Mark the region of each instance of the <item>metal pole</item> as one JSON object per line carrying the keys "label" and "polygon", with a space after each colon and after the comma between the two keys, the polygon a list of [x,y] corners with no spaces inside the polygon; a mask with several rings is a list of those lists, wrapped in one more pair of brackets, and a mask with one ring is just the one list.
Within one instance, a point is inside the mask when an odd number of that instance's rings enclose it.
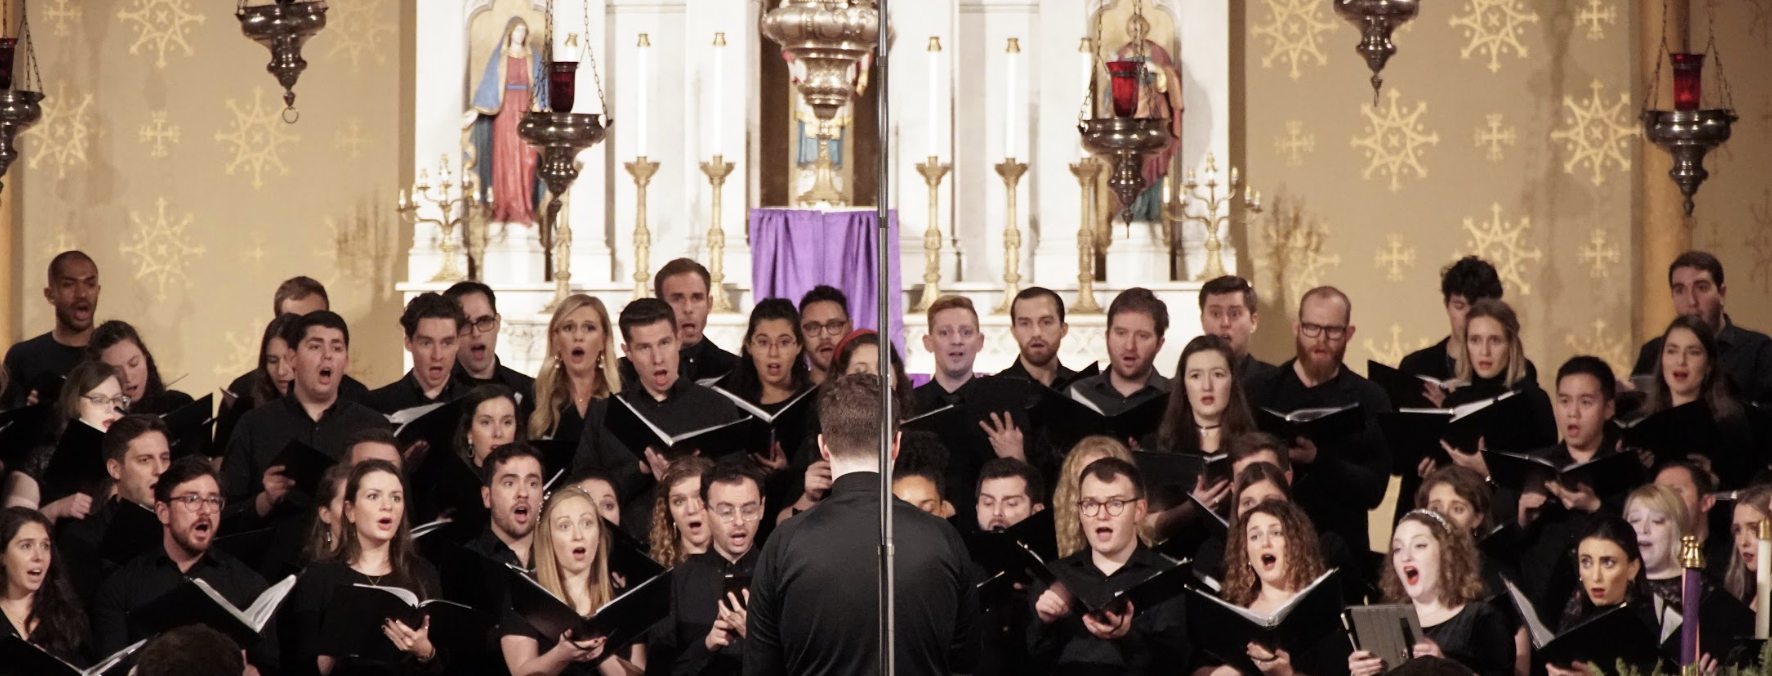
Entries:
{"label": "metal pole", "polygon": [[878,373],[884,375],[881,395],[880,482],[881,486],[879,603],[880,607],[880,676],[895,676],[895,582],[891,479],[892,451],[896,437],[892,384],[896,381],[891,366],[891,298],[900,291],[889,287],[890,210],[888,197],[890,180],[889,63],[889,23],[888,0],[877,0],[877,116],[878,152],[876,265],[877,317],[880,340]]}

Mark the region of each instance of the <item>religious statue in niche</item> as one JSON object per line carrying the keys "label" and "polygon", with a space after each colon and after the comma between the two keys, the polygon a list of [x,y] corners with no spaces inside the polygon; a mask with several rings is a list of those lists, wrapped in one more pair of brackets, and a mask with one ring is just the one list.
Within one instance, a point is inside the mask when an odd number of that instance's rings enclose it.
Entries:
{"label": "religious statue in niche", "polygon": [[[844,171],[844,153],[848,130],[854,122],[853,105],[845,104],[829,122],[819,120],[814,110],[798,92],[798,86],[806,77],[806,68],[796,60],[792,53],[784,51],[781,56],[788,67],[794,139],[792,158],[797,170],[792,184],[795,190],[805,190],[794,202],[804,205],[826,204],[847,205],[853,203],[852,172]],[[848,74],[858,98],[867,90],[872,54],[863,56]],[[821,131],[829,137],[821,140]]]}
{"label": "religious statue in niche", "polygon": [[1148,187],[1132,205],[1133,220],[1150,222],[1159,221],[1162,204],[1162,184],[1169,171],[1174,155],[1179,151],[1183,130],[1183,114],[1185,106],[1182,94],[1182,83],[1176,62],[1165,48],[1149,38],[1151,26],[1141,14],[1134,14],[1127,23],[1129,42],[1116,51],[1115,60],[1144,62],[1140,76],[1142,85],[1135,116],[1141,118],[1167,118],[1170,139],[1165,148],[1145,159],[1142,172]]}
{"label": "religious statue in niche", "polygon": [[464,164],[473,163],[482,195],[492,203],[491,222],[534,225],[539,202],[545,190],[536,175],[538,152],[519,137],[517,129],[524,113],[536,110],[547,95],[545,67],[535,45],[548,37],[532,35],[524,18],[512,16],[506,23],[497,47],[492,50],[478,76],[471,81],[471,107],[463,116],[464,129],[468,131],[470,153]]}

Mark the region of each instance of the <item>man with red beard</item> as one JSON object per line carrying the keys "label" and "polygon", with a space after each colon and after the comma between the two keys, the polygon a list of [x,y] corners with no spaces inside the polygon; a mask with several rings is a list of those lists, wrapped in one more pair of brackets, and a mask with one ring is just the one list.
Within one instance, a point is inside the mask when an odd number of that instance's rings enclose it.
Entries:
{"label": "man with red beard", "polygon": [[467,318],[458,302],[435,292],[427,292],[416,297],[408,303],[400,319],[404,335],[404,346],[412,359],[413,367],[403,378],[371,392],[364,404],[386,416],[410,408],[454,400],[466,392],[470,386],[455,378],[461,334],[468,326]]}
{"label": "man with red beard", "polygon": [[799,307],[802,332],[806,342],[805,353],[809,363],[812,380],[815,385],[824,384],[836,355],[836,345],[853,330],[846,296],[839,290],[829,285],[818,285],[802,297]]}
{"label": "man with red beard", "polygon": [[[187,456],[173,462],[154,486],[154,510],[163,527],[162,545],[128,562],[107,579],[93,602],[92,633],[98,654],[110,654],[146,637],[134,612],[191,579],[204,581],[236,608],[248,608],[268,587],[267,582],[247,565],[219,550],[211,551],[224,502],[216,473],[205,457]],[[262,633],[268,638],[247,649],[247,662],[262,673],[278,673],[278,643],[274,619]]]}
{"label": "man with red beard", "polygon": [[1339,289],[1325,286],[1304,293],[1294,328],[1297,357],[1280,365],[1278,374],[1249,392],[1251,405],[1282,413],[1309,408],[1337,408],[1358,403],[1367,422],[1360,432],[1333,439],[1292,439],[1289,453],[1296,475],[1295,498],[1320,529],[1337,534],[1352,551],[1365,552],[1369,547],[1367,512],[1381,504],[1387,488],[1391,462],[1389,449],[1376,421],[1377,415],[1392,408],[1382,388],[1347,369],[1342,360],[1356,329],[1351,320],[1351,301]]}
{"label": "man with red beard", "polygon": [[55,324],[51,331],[11,346],[4,359],[5,372],[10,377],[4,399],[7,408],[25,404],[28,400],[47,401],[55,399],[61,393],[38,391],[69,373],[80,361],[94,329],[94,318],[101,289],[96,265],[90,257],[79,251],[65,251],[53,258],[48,269],[48,282],[43,291],[44,298],[53,306]]}
{"label": "man with red beard", "polygon": [[[227,517],[232,528],[262,527],[295,488],[292,480],[282,474],[284,467],[270,464],[295,439],[334,458],[344,457],[345,442],[360,430],[387,425],[386,418],[361,405],[341,399],[339,388],[349,364],[349,333],[345,320],[328,310],[309,313],[291,327],[284,339],[295,347],[292,393],[245,413],[227,443],[221,484],[230,502]],[[301,512],[299,506],[280,511],[279,518]]]}
{"label": "man with red beard", "polygon": [[666,660],[675,676],[736,676],[742,672],[744,639],[747,633],[746,608],[749,598],[748,583],[758,557],[755,539],[764,510],[760,478],[746,459],[722,461],[701,476],[701,495],[710,517],[711,542],[708,551],[691,557],[672,572],[671,614],[653,635],[648,647],[650,659]]}

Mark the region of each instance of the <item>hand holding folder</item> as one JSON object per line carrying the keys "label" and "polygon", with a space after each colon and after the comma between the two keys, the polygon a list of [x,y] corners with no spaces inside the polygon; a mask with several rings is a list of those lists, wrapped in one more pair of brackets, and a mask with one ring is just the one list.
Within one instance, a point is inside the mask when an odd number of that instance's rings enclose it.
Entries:
{"label": "hand holding folder", "polygon": [[590,616],[581,616],[565,601],[554,595],[522,571],[508,567],[511,607],[519,617],[544,636],[561,637],[570,631],[575,641],[603,637],[605,653],[613,653],[644,637],[654,626],[665,619],[670,608],[671,588],[670,575],[660,575],[639,584],[597,609]]}

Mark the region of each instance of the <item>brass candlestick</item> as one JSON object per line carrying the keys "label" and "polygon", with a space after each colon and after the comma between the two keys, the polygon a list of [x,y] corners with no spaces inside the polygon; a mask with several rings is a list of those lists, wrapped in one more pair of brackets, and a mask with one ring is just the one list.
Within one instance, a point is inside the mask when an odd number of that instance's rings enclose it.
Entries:
{"label": "brass candlestick", "polygon": [[[416,226],[423,224],[434,225],[439,228],[438,250],[443,258],[438,272],[428,281],[432,283],[454,283],[465,278],[455,258],[458,251],[454,229],[459,225],[470,224],[479,216],[483,221],[487,205],[480,201],[476,184],[472,174],[465,174],[461,177],[459,196],[455,196],[456,180],[446,153],[439,162],[440,183],[433,186],[426,170],[421,170],[416,184],[408,191],[402,191],[398,197],[397,211],[405,223]],[[419,218],[418,213],[422,201],[437,207],[440,218]]]}
{"label": "brass candlestick", "polygon": [[646,160],[646,155],[636,156],[634,161],[623,165],[634,179],[637,195],[637,208],[635,229],[633,234],[635,253],[635,268],[632,276],[636,284],[633,298],[645,298],[650,296],[649,282],[650,276],[649,261],[650,243],[650,234],[647,222],[647,189],[651,179],[659,167],[659,163]]}
{"label": "brass candlestick", "polygon": [[[1197,280],[1205,281],[1226,275],[1221,253],[1222,244],[1218,232],[1219,228],[1231,219],[1230,204],[1238,199],[1236,192],[1241,182],[1240,171],[1235,167],[1231,167],[1226,194],[1219,195],[1218,169],[1214,155],[1209,152],[1206,158],[1206,179],[1204,183],[1199,182],[1193,169],[1187,169],[1181,193],[1172,210],[1167,203],[1164,207],[1164,218],[1178,221],[1192,221],[1200,223],[1206,228],[1206,260],[1204,268]],[[1258,213],[1262,211],[1260,194],[1244,185],[1242,200],[1249,212]],[[1195,203],[1203,205],[1203,213],[1193,214],[1190,206]]]}
{"label": "brass candlestick", "polygon": [[1085,157],[1070,165],[1070,169],[1079,182],[1082,199],[1079,229],[1077,234],[1079,271],[1078,276],[1079,289],[1077,299],[1069,310],[1075,313],[1100,313],[1103,309],[1095,298],[1093,286],[1095,279],[1094,265],[1096,256],[1093,224],[1095,220],[1095,190],[1102,167],[1101,163],[1092,157]]}
{"label": "brass candlestick", "polygon": [[1004,272],[1005,294],[1004,299],[994,312],[998,314],[1008,314],[1011,310],[1015,297],[1020,291],[1020,282],[1019,265],[1021,242],[1021,234],[1017,217],[1017,189],[1019,181],[1029,166],[1012,158],[1009,158],[993,167],[1005,183],[1007,216],[1004,238],[1005,274]]}
{"label": "brass candlestick", "polygon": [[[551,312],[570,295],[571,263],[570,259],[572,236],[570,225],[570,217],[563,219],[556,216],[551,219],[553,227],[553,252],[555,295],[543,308],[543,312]],[[570,202],[570,195],[564,195],[555,201]]]}
{"label": "brass candlestick", "polygon": [[916,169],[925,178],[929,191],[929,216],[923,242],[926,260],[925,283],[919,300],[913,311],[926,311],[941,294],[939,283],[941,278],[939,257],[942,244],[942,234],[939,228],[939,186],[952,167],[951,163],[941,163],[938,156],[930,155],[926,162],[915,164]]}
{"label": "brass candlestick", "polygon": [[487,212],[483,209],[470,211],[465,227],[466,246],[469,259],[469,278],[474,281],[483,281],[485,277],[484,262],[486,249],[489,243],[489,226]]}
{"label": "brass candlestick", "polygon": [[723,283],[724,235],[721,225],[722,188],[727,177],[736,166],[723,160],[723,155],[715,153],[710,161],[700,163],[701,170],[709,178],[712,189],[712,214],[706,240],[709,257],[710,293],[713,312],[734,312],[735,309],[727,296]]}

